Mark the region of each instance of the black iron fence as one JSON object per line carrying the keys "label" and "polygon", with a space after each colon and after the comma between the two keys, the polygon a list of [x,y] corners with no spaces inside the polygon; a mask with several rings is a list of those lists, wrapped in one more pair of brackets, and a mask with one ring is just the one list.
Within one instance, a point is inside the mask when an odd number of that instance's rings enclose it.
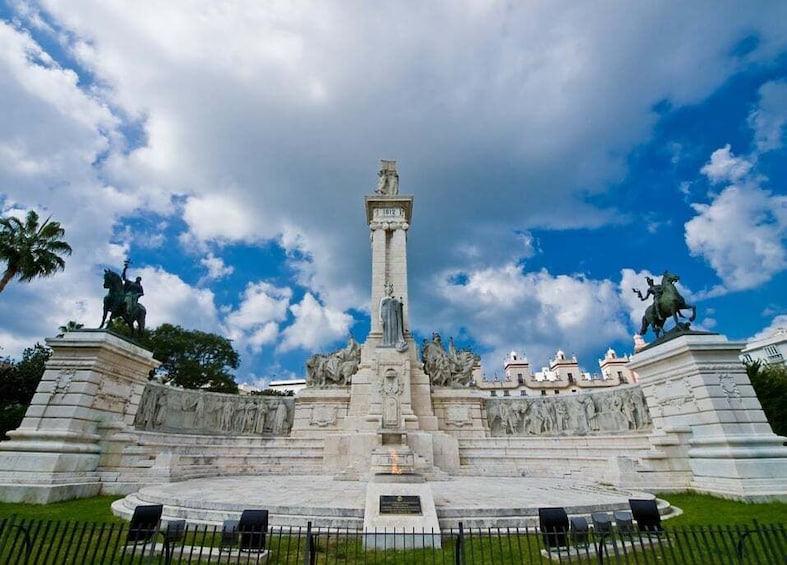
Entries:
{"label": "black iron fence", "polygon": [[764,565],[787,564],[787,526],[754,523],[745,526],[665,527],[661,532],[617,531],[598,533],[592,527],[588,531],[556,530],[545,533],[537,529],[464,529],[442,531],[439,535],[386,531],[366,532],[310,528],[268,528],[264,535],[228,529],[224,526],[177,525],[151,528],[148,536],[130,530],[128,524],[103,524],[20,519],[12,517],[0,520],[0,563],[12,565],[53,564],[211,564],[215,563],[316,565],[321,564],[404,564],[459,565],[553,563],[590,564],[621,564]]}

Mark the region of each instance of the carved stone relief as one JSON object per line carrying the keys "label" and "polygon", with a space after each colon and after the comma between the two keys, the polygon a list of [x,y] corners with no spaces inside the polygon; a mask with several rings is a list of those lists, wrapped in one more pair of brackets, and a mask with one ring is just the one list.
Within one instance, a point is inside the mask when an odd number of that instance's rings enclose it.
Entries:
{"label": "carved stone relief", "polygon": [[447,405],[445,409],[445,420],[446,424],[457,427],[470,426],[472,425],[472,421],[469,407],[465,405]]}
{"label": "carved stone relief", "polygon": [[68,392],[71,384],[76,374],[76,369],[62,369],[58,374],[55,383],[55,385],[51,392],[51,400],[55,400],[57,401],[62,400]]}
{"label": "carved stone relief", "polygon": [[687,381],[681,378],[665,382],[662,386],[656,388],[654,391],[658,406],[680,407],[687,404],[692,404],[696,405],[696,401],[694,394]]}
{"label": "carved stone relief", "polygon": [[595,433],[621,433],[650,429],[652,422],[641,388],[632,387],[618,390],[559,397],[541,397],[495,398],[486,400],[487,418],[492,436],[565,435],[585,435]]}
{"label": "carved stone relief", "polygon": [[330,426],[336,423],[337,415],[336,407],[321,405],[319,406],[313,406],[311,410],[310,421],[310,426],[325,427]]}
{"label": "carved stone relief", "polygon": [[285,397],[244,396],[177,389],[165,386],[149,383],[142,394],[134,421],[136,429],[189,433],[225,434],[240,435],[288,435],[292,426],[294,399]]}
{"label": "carved stone relief", "polygon": [[719,374],[719,385],[728,402],[735,400],[739,403],[742,402],[742,395],[736,384],[734,375],[724,374]]}
{"label": "carved stone relief", "polygon": [[394,368],[388,368],[385,372],[382,380],[379,386],[380,393],[382,397],[382,428],[398,429],[400,426],[401,415],[400,404],[400,398],[404,389],[404,383]]}

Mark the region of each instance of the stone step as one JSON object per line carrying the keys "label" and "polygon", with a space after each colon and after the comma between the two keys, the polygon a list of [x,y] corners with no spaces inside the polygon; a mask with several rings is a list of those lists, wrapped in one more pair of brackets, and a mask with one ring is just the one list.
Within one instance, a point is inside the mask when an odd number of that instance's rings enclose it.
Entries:
{"label": "stone step", "polygon": [[138,445],[171,445],[184,446],[188,445],[201,446],[211,445],[216,446],[232,446],[237,448],[246,447],[270,447],[298,445],[307,448],[321,448],[324,442],[323,438],[302,438],[251,436],[225,436],[182,434],[166,434],[155,432],[138,432],[137,441]]}
{"label": "stone step", "polygon": [[[143,490],[112,503],[113,513],[129,520],[136,505],[155,504],[163,504],[162,522],[185,518],[192,524],[221,525],[224,520],[235,519],[246,507],[242,501],[235,504],[224,504],[219,506],[201,505],[197,502],[176,497],[163,497],[147,498]],[[326,508],[292,505],[267,505],[266,508],[269,512],[269,521],[279,527],[301,527],[310,520],[314,528],[324,528],[358,530],[363,529],[363,508]]]}

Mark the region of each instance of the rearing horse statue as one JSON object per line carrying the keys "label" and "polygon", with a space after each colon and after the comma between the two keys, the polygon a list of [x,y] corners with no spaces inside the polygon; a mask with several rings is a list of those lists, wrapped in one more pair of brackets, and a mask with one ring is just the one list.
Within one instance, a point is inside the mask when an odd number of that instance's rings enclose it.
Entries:
{"label": "rearing horse statue", "polygon": [[146,310],[144,306],[137,302],[130,313],[128,311],[126,296],[124,289],[124,282],[121,276],[115,272],[109,269],[105,269],[104,274],[104,282],[103,287],[109,290],[103,301],[104,306],[102,320],[99,328],[104,327],[108,313],[110,323],[115,317],[120,317],[129,327],[134,333],[135,329],[134,323],[136,322],[136,332],[140,335],[144,332],[145,326]]}
{"label": "rearing horse statue", "polygon": [[674,284],[679,281],[679,276],[666,270],[662,276],[660,293],[655,297],[658,301],[658,310],[661,316],[657,316],[654,304],[649,305],[642,319],[642,325],[638,335],[645,335],[649,327],[652,328],[656,338],[659,338],[663,331],[664,322],[671,316],[675,322],[675,327],[679,327],[678,315],[682,316],[680,311],[686,309],[690,309],[692,313],[688,320],[691,322],[696,318],[696,306],[685,301]]}

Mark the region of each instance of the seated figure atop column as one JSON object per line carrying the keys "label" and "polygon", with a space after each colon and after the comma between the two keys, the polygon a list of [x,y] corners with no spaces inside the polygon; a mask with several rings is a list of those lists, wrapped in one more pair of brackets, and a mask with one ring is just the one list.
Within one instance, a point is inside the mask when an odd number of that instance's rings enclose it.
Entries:
{"label": "seated figure atop column", "polygon": [[391,196],[398,195],[399,191],[399,177],[396,168],[396,161],[381,160],[378,185],[375,191],[378,194],[386,196]]}

